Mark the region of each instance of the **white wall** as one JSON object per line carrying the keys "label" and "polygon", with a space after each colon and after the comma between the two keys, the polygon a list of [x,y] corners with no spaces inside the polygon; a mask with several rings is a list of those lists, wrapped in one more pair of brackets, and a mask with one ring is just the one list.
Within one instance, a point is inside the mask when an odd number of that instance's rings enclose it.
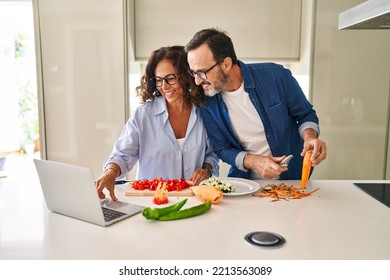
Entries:
{"label": "white wall", "polygon": [[227,31],[235,45],[235,49],[242,59],[251,60],[280,60],[295,61],[299,60],[301,21],[301,0],[247,0],[243,1],[229,0],[199,0],[195,1],[167,0],[158,3],[154,0],[133,0],[134,4],[134,46],[135,59],[144,60],[148,58],[151,52],[158,47],[178,44],[183,45],[189,40],[196,31],[204,28],[217,27]]}

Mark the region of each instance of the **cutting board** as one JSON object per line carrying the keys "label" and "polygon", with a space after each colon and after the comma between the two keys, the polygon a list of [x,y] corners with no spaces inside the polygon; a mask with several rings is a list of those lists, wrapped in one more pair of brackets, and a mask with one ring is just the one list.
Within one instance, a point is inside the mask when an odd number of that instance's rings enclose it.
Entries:
{"label": "cutting board", "polygon": [[[134,189],[130,186],[124,193],[125,196],[152,196],[154,195],[154,191],[148,190],[136,190]],[[192,196],[194,195],[190,188],[187,188],[181,191],[172,191],[168,192],[168,197],[171,196]]]}

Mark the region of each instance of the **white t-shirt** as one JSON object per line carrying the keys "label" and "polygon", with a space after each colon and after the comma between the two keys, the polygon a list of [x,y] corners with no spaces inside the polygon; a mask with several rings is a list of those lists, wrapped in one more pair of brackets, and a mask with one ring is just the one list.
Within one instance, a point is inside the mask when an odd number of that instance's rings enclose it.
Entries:
{"label": "white t-shirt", "polygon": [[184,143],[186,138],[185,137],[183,138],[178,138],[176,139],[180,148],[180,150],[183,154]]}
{"label": "white t-shirt", "polygon": [[[223,92],[222,95],[224,101],[228,107],[230,119],[232,125],[233,131],[238,138],[244,148],[248,153],[257,155],[266,156],[272,155],[271,151],[266,138],[263,124],[258,113],[250,100],[249,95],[244,89],[244,84],[242,83],[240,87],[235,92]],[[264,179],[258,174],[253,171],[251,179]]]}

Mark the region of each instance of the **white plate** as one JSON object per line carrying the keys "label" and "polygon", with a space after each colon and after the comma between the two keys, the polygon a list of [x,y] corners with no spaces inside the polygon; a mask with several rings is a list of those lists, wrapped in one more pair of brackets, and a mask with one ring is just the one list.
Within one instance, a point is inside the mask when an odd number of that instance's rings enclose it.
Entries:
{"label": "white plate", "polygon": [[[257,182],[246,179],[241,178],[229,177],[215,177],[218,179],[226,183],[228,183],[232,185],[235,190],[235,192],[229,193],[223,193],[224,196],[238,196],[250,194],[255,192],[259,190],[260,186]],[[200,185],[204,184],[202,183],[209,180],[203,180],[199,185]]]}

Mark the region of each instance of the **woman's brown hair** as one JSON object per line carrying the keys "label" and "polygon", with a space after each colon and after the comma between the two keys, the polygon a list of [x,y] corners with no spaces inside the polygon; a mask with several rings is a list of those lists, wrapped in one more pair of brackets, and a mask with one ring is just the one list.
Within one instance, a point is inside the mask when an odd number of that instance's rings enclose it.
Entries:
{"label": "woman's brown hair", "polygon": [[152,80],[155,76],[155,69],[157,64],[164,59],[170,60],[177,71],[178,75],[178,81],[184,92],[184,100],[189,104],[193,104],[197,106],[201,106],[205,103],[206,97],[203,92],[202,87],[195,84],[194,78],[189,75],[188,71],[189,67],[187,59],[187,55],[184,50],[184,46],[173,46],[169,47],[162,47],[152,52],[145,69],[145,72],[141,78],[141,84],[137,89],[137,94],[140,98],[142,104],[161,95]]}

